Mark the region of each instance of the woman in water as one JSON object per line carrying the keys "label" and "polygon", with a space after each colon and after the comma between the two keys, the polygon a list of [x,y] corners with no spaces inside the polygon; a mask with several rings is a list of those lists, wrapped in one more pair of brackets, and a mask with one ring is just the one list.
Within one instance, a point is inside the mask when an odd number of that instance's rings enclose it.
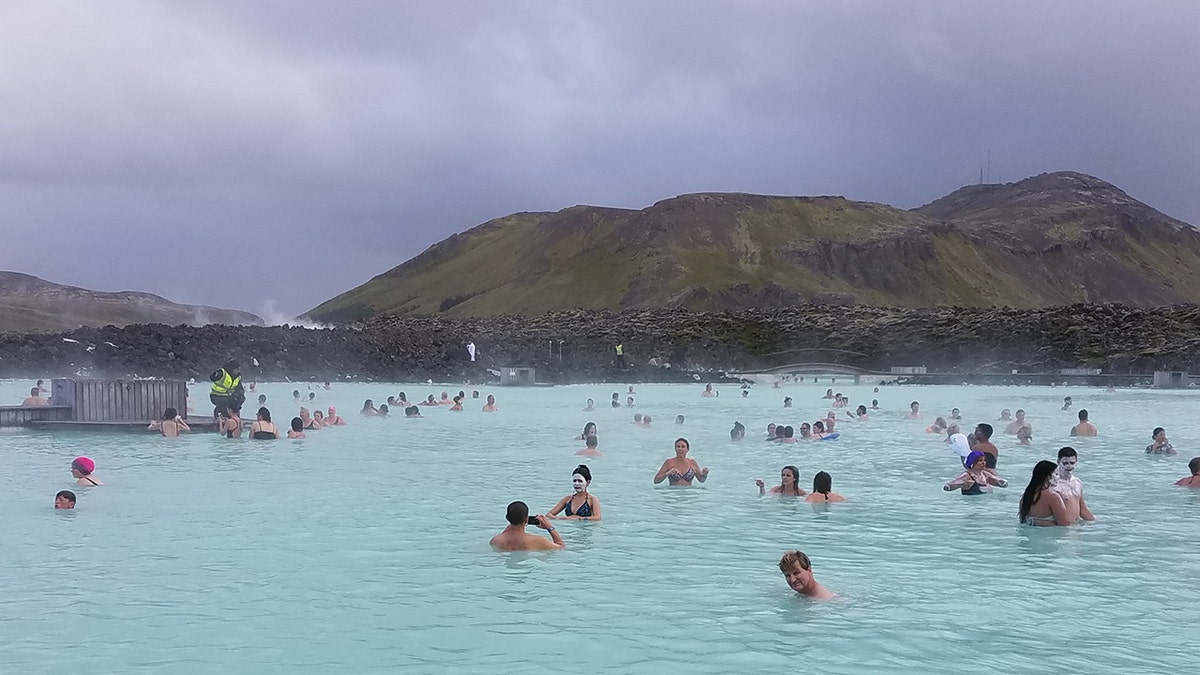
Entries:
{"label": "woman in water", "polygon": [[597,436],[597,425],[593,422],[587,422],[585,425],[581,434],[576,437],[575,440],[585,440],[589,436]]}
{"label": "woman in water", "polygon": [[463,412],[463,398],[459,396],[455,396],[452,401],[452,405],[449,409],[450,411]]}
{"label": "woman in water", "polygon": [[397,396],[396,405],[402,408],[406,408],[412,405],[407,399],[405,392],[401,391]]}
{"label": "woman in water", "polygon": [[256,420],[252,425],[250,429],[250,438],[257,440],[273,440],[279,438],[278,430],[271,420],[271,413],[266,407],[262,407],[257,411]]}
{"label": "woman in water", "polygon": [[1032,436],[1031,427],[1027,425],[1023,425],[1018,430],[1016,435],[1018,444],[1021,445],[1031,445],[1032,441]]}
{"label": "woman in water", "polygon": [[301,407],[299,413],[299,418],[302,424],[302,428],[307,429],[319,429],[320,425],[316,423],[315,419],[310,415],[310,411],[305,407]]}
{"label": "woman in water", "polygon": [[372,399],[366,399],[360,412],[363,416],[378,416],[378,411],[375,406]]}
{"label": "woman in water", "polygon": [[1180,479],[1174,484],[1177,486],[1200,488],[1200,457],[1196,457],[1189,461],[1188,465],[1191,475]]}
{"label": "woman in water", "polygon": [[806,496],[805,501],[811,503],[823,503],[844,502],[845,498],[842,495],[832,492],[831,484],[832,482],[831,475],[824,471],[820,471],[814,476],[812,492]]}
{"label": "woman in water", "polygon": [[[798,470],[795,466],[787,465],[781,471],[781,484],[770,489],[769,494],[780,494],[786,496],[804,496],[807,494],[803,489],[799,488],[798,481]],[[764,481],[760,479],[755,481],[760,491],[760,496],[767,494]]]}
{"label": "woman in water", "polygon": [[240,416],[240,407],[231,407],[223,412],[220,420],[220,424],[218,428],[218,433],[227,438],[240,438],[242,427]]}
{"label": "woman in water", "polygon": [[92,474],[95,468],[95,462],[91,459],[85,456],[81,456],[74,459],[71,464],[71,473],[73,478],[77,479],[76,485],[85,486],[98,486],[103,484],[99,479],[95,478]]}
{"label": "woman in water", "polygon": [[591,397],[586,400],[586,405],[583,411],[595,411],[594,401]]}
{"label": "woman in water", "polygon": [[585,440],[585,448],[578,451],[574,454],[581,456],[596,457],[602,456],[602,454],[598,449],[598,440],[596,436],[590,435]]}
{"label": "woman in water", "polygon": [[936,433],[940,434],[945,432],[948,427],[946,420],[942,417],[937,417],[932,425],[928,426],[926,429],[926,433]]}
{"label": "woman in water", "polygon": [[489,394],[486,399],[486,403],[482,408],[482,412],[494,412],[498,410],[495,404],[495,399],[494,395]]}
{"label": "woman in water", "polygon": [[811,433],[809,438],[813,440],[820,440],[824,438],[826,434],[825,431],[825,425],[823,421],[815,421],[811,428]]}
{"label": "woman in water", "polygon": [[713,387],[711,383],[705,385],[705,388],[701,395],[703,397],[714,397],[718,395],[713,389]]}
{"label": "woman in water", "polygon": [[176,409],[172,407],[167,407],[163,414],[162,419],[153,421],[149,425],[146,429],[159,431],[163,437],[177,437],[183,432],[190,431],[190,427],[184,421]]}
{"label": "woman in water", "polygon": [[978,451],[971,451],[963,462],[966,470],[954,479],[943,486],[943,490],[948,491],[960,488],[962,495],[977,495],[992,491],[991,486],[1007,487],[1007,482],[987,468],[985,453]]}
{"label": "woman in water", "polygon": [[1145,452],[1147,454],[1176,455],[1177,453],[1167,438],[1165,431],[1162,427],[1154,428],[1152,435],[1153,440],[1152,444],[1146,447]]}
{"label": "woman in water", "polygon": [[[592,479],[589,467],[581,464],[574,469],[572,476],[573,493],[561,499],[547,515],[551,519],[578,520],[589,520],[596,521],[601,519],[601,507],[598,499],[589,493],[588,489]],[[558,515],[560,511],[564,514]]]}
{"label": "woman in water", "polygon": [[1038,526],[1053,526],[1069,524],[1069,515],[1062,497],[1059,493],[1049,488],[1057,468],[1057,463],[1042,459],[1033,468],[1030,481],[1021,497],[1018,514],[1020,523]]}
{"label": "woman in water", "polygon": [[665,480],[672,486],[691,486],[693,480],[698,480],[702,483],[706,482],[709,472],[708,468],[701,468],[695,460],[687,457],[690,447],[689,442],[684,438],[678,438],[675,443],[675,456],[664,461],[662,466],[653,479],[654,484],[659,484]]}

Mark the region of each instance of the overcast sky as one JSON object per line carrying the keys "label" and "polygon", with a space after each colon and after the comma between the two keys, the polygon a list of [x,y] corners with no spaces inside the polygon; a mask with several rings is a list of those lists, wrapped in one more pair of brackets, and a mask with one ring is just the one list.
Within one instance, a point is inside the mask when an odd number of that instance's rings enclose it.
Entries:
{"label": "overcast sky", "polygon": [[683,192],[728,191],[799,195],[833,194],[913,208],[978,179],[991,151],[991,179],[1009,181],[1048,171],[1075,170],[1097,175],[1168,214],[1200,226],[1200,9],[1194,0],[1142,2],[859,2],[563,1],[393,2],[0,0],[0,267],[99,290],[143,290],[181,301],[293,316],[390,269],[447,236],[508,213],[588,204],[640,208]]}

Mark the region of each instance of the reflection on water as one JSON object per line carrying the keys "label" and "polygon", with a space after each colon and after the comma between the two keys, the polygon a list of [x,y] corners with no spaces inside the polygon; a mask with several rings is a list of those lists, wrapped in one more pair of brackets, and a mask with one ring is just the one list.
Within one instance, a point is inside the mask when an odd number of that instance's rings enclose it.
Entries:
{"label": "reflection on water", "polygon": [[[66,645],[88,636],[87,671],[152,669],[368,671],[511,672],[538,670],[670,671],[684,659],[690,672],[763,672],[806,666],[841,672],[955,669],[985,645],[988,668],[1011,672],[1080,669],[1073,653],[1047,647],[1046,636],[1085,635],[1091,672],[1183,671],[1192,665],[1185,643],[1147,634],[1146,616],[1161,626],[1200,626],[1199,492],[1171,486],[1200,451],[1200,431],[1183,424],[1200,398],[1193,392],[971,387],[883,388],[841,386],[854,404],[878,397],[883,407],[868,423],[841,422],[839,441],[780,446],[760,441],[766,422],[811,423],[828,411],[823,384],[754,390],[749,397],[700,398],[700,386],[638,386],[638,410],[664,422],[685,413],[687,424],[635,427],[624,410],[579,411],[587,397],[605,401],[614,385],[523,389],[492,388],[502,412],[485,416],[473,400],[463,414],[425,407],[422,420],[365,420],[351,413],[346,427],[315,432],[303,441],[255,442],[195,434],[176,439],[137,435],[12,432],[1,433],[0,512],[4,518],[0,582],[6,593],[0,645],[0,672],[40,671],[77,663]],[[999,433],[1000,471],[1011,487],[977,498],[942,492],[941,485],[961,471],[951,450],[921,422],[901,419],[914,398],[932,417],[959,406],[967,423],[994,423],[1001,408],[1028,409],[1036,441],[1026,448]],[[566,551],[496,554],[485,543],[504,527],[505,506],[517,498],[543,513],[569,492],[578,432],[589,419],[598,423],[603,457],[587,459],[605,518],[602,522],[555,521]],[[1068,443],[1078,449],[1087,502],[1100,520],[1084,528],[1031,528],[1016,524],[1017,503],[1034,464]],[[847,503],[827,504],[757,494],[756,477],[774,485],[783,465],[796,465],[807,490],[816,471],[828,471]],[[782,551],[799,548],[810,554],[818,580],[842,596],[832,603],[812,603],[791,593],[776,566]],[[691,441],[692,457],[712,470],[708,482],[687,489],[652,485],[652,478],[681,433]],[[317,392],[317,403],[351,411],[401,390],[418,399],[450,386],[355,384]],[[71,488],[69,461],[82,453],[94,458],[105,488]],[[1143,453],[1152,426],[1164,425],[1179,457],[1150,459]],[[1087,407],[1102,436],[1084,440],[1067,435],[1078,407]],[[80,494],[75,512],[53,512],[53,494],[66,487]],[[260,384],[271,400],[287,400],[296,384]],[[0,400],[12,400],[28,382],[0,383]],[[734,443],[727,434],[734,419],[745,423],[750,437]],[[297,411],[280,405],[275,419],[289,419]],[[1072,395],[1076,409],[1060,411],[1064,395]]]}

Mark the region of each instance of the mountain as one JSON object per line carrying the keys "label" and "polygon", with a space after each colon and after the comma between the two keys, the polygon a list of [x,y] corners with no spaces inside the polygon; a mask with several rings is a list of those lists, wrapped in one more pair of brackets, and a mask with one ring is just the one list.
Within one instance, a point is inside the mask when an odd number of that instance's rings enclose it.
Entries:
{"label": "mountain", "polygon": [[309,311],[307,317],[330,322],[357,320],[383,314],[481,316],[508,313],[529,315],[578,307],[617,310],[675,306],[698,311],[780,307],[805,302],[911,307],[946,305],[1040,307],[1085,302],[1114,302],[1144,306],[1200,301],[1200,231],[1147,206],[1100,179],[1074,172],[1057,172],[1007,184],[968,186],[913,211],[830,196],[796,197],[725,193],[685,194],[639,210],[578,206],[551,213],[519,213],[496,219],[441,241],[416,257]]}
{"label": "mountain", "polygon": [[209,307],[177,304],[156,295],[131,291],[101,292],[53,283],[30,275],[0,270],[0,331],[17,332],[71,330],[84,326],[126,325],[140,323],[204,325],[212,323],[262,325],[262,319],[247,312]]}

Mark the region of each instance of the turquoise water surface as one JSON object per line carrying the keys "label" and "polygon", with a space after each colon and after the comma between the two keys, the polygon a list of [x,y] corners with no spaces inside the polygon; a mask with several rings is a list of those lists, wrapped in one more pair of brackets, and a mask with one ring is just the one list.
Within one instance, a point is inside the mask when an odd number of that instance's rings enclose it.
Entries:
{"label": "turquoise water surface", "polygon": [[[0,673],[60,672],[768,672],[1180,672],[1195,668],[1190,638],[1200,626],[1200,492],[1172,486],[1200,450],[1200,433],[1190,423],[1200,398],[1195,392],[1015,387],[838,387],[857,405],[878,397],[883,407],[868,423],[842,422],[840,440],[783,446],[762,442],[767,422],[810,423],[829,410],[822,385],[757,386],[747,399],[725,385],[719,398],[701,398],[698,385],[638,385],[636,409],[580,411],[589,396],[602,406],[626,385],[580,385],[549,388],[478,388],[496,395],[500,413],[481,414],[482,400],[468,400],[465,413],[424,408],[426,419],[364,419],[355,412],[367,396],[379,403],[402,390],[413,400],[462,386],[342,384],[316,392],[318,405],[336,404],[350,425],[311,433],[306,440],[255,442],[195,434],[183,438],[11,430],[1,431]],[[601,457],[587,460],[605,516],[601,523],[556,522],[568,550],[535,554],[492,552],[486,541],[503,528],[507,502],[520,498],[543,513],[569,492],[580,430],[588,420],[598,423]],[[960,470],[955,455],[923,426],[957,405],[967,425],[995,421],[1001,408],[1026,408],[1035,428],[1032,448],[997,433],[1001,474],[1013,483],[1009,489],[972,499],[940,488]],[[1071,528],[1021,528],[1016,506],[1033,464],[1067,443],[1077,448],[1087,501],[1098,521]],[[798,465],[806,488],[817,470],[827,470],[847,502],[830,508],[757,495],[756,477],[775,483],[784,464]],[[707,484],[690,489],[651,485],[651,479],[679,435],[691,440],[692,456],[712,471]],[[818,605],[790,592],[776,566],[781,553],[797,547],[810,554],[817,579],[841,596]],[[82,489],[74,512],[52,510],[54,492],[72,487],[68,463],[80,454],[94,458],[105,487]],[[282,428],[295,413],[289,383],[259,385]],[[1175,458],[1146,457],[1152,427],[1162,425],[1181,454]],[[1078,407],[1087,407],[1102,436],[1090,440],[1067,437]],[[18,404],[30,381],[0,382],[0,404]],[[923,423],[901,419],[913,398],[928,412]],[[727,433],[736,419],[747,425],[747,440],[734,444]],[[649,429],[630,424],[634,411],[654,416]],[[203,417],[205,388],[196,387],[192,398]],[[1059,410],[1064,395],[1075,398],[1072,412]]]}

